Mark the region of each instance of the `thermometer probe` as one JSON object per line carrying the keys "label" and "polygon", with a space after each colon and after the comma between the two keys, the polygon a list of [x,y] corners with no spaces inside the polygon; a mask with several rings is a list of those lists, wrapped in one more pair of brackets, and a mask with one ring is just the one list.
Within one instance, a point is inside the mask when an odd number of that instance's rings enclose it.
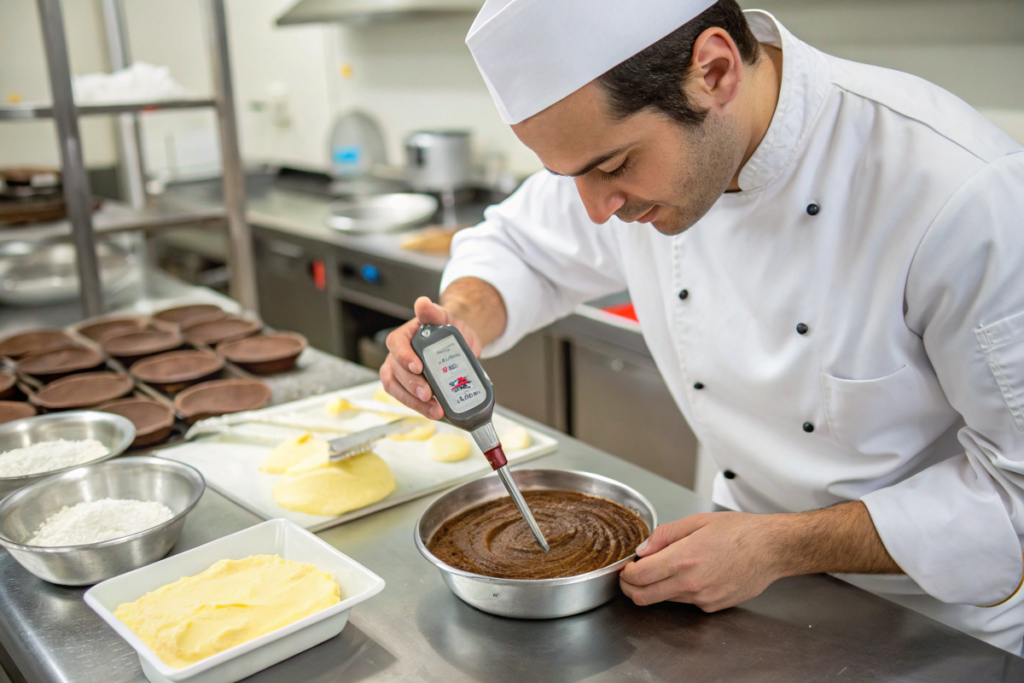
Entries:
{"label": "thermometer probe", "polygon": [[424,365],[424,375],[443,411],[447,422],[470,433],[497,474],[543,550],[548,553],[549,546],[532,513],[508,470],[507,461],[492,422],[492,415],[495,403],[493,386],[460,332],[452,325],[422,325],[412,339],[412,347]]}

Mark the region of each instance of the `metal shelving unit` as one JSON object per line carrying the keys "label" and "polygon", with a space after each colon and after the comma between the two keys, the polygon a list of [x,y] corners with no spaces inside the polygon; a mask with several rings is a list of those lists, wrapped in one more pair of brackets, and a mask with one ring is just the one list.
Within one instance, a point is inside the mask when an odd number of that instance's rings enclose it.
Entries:
{"label": "metal shelving unit", "polygon": [[[108,115],[128,113],[137,113],[166,110],[216,107],[216,99],[184,99],[153,102],[115,103],[107,104],[81,105],[75,106],[78,117],[92,115]],[[54,106],[47,103],[17,103],[15,104],[0,104],[0,121],[49,119],[54,117]]]}
{"label": "metal shelving unit", "polygon": [[[0,105],[0,122],[53,119],[57,127],[62,164],[62,177],[67,220],[0,231],[0,241],[44,239],[71,236],[76,246],[83,315],[89,317],[104,313],[103,296],[96,253],[96,234],[139,230],[150,232],[188,225],[226,224],[229,236],[230,295],[249,311],[258,311],[251,232],[245,218],[245,184],[238,144],[224,0],[204,0],[215,93],[211,98],[75,106],[73,99],[67,43],[60,0],[37,0],[52,94],[52,103],[25,103]],[[137,116],[142,112],[211,107],[217,112],[225,203],[222,210],[175,209],[146,203]],[[124,182],[130,202],[108,202],[94,215],[78,124],[79,116],[114,115],[119,117],[118,141]],[[112,68],[119,69],[131,63],[121,0],[102,0]]]}

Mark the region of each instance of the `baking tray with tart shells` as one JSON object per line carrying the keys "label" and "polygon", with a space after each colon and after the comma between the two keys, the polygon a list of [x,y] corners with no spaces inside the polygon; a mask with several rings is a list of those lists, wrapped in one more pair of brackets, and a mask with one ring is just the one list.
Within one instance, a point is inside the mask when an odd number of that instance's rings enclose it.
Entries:
{"label": "baking tray with tart shells", "polygon": [[[291,369],[307,344],[303,336],[292,333],[263,332],[261,322],[229,314],[215,306],[204,304],[169,308],[151,317],[140,315],[111,315],[86,320],[64,330],[32,330],[28,338],[12,339],[10,362],[17,371],[15,386],[28,397],[27,409],[40,412],[88,407],[114,412],[134,421],[138,435],[134,446],[154,446],[178,442],[190,422],[220,414],[261,408],[270,401],[270,388],[249,373],[273,374]],[[76,357],[101,359],[91,372],[85,372],[56,361]],[[54,350],[76,349],[70,353],[29,361],[29,353],[40,346]],[[39,368],[71,373],[54,379]],[[217,344],[217,352],[207,344]]]}

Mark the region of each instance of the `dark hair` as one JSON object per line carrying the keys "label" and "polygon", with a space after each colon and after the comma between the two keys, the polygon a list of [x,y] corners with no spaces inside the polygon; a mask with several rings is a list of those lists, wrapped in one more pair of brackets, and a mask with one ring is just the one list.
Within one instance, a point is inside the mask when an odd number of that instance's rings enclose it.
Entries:
{"label": "dark hair", "polygon": [[749,64],[755,63],[760,53],[760,48],[736,0],[720,0],[702,13],[657,42],[600,76],[597,81],[609,95],[611,114],[618,119],[623,119],[645,108],[654,107],[683,125],[694,126],[702,123],[708,112],[693,105],[684,88],[693,56],[694,43],[705,30],[712,27],[720,27],[726,30],[735,42],[743,61]]}

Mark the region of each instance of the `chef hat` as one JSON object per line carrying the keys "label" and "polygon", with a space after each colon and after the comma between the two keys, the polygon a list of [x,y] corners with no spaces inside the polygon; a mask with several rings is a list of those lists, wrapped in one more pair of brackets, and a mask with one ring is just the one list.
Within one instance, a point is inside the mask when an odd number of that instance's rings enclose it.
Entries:
{"label": "chef hat", "polygon": [[716,0],[487,0],[473,23],[466,40],[504,122],[510,124],[518,123],[550,106],[666,36],[710,7]]}

